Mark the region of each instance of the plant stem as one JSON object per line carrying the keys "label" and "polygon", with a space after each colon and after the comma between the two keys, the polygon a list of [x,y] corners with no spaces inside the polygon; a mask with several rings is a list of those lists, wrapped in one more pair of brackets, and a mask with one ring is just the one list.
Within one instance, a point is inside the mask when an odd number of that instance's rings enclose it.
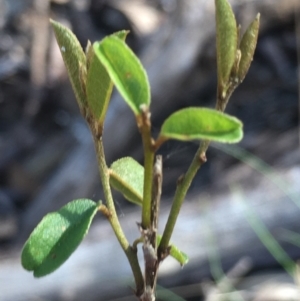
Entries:
{"label": "plant stem", "polygon": [[151,207],[152,193],[153,171],[154,157],[155,153],[154,144],[153,140],[151,136],[151,126],[150,115],[148,107],[144,107],[146,108],[142,108],[142,114],[137,117],[137,123],[141,133],[143,143],[144,155],[144,188],[143,195],[142,218],[142,225],[143,229],[149,229],[151,225]]}
{"label": "plant stem", "polygon": [[[210,142],[209,140],[203,140],[200,145],[186,173],[183,177],[178,179],[177,186],[174,197],[171,209],[169,215],[162,237],[158,250],[159,257],[162,261],[168,254],[167,248],[168,248],[173,231],[183,202],[186,196],[188,190],[197,172],[200,168],[206,161],[206,152],[209,146]],[[215,109],[223,113],[229,100],[229,99],[237,85],[233,80],[229,86],[226,92],[224,94],[222,90],[218,85],[217,98]]]}
{"label": "plant stem", "polygon": [[144,151],[144,191],[143,198],[142,219],[142,225],[144,229],[146,229],[150,227],[151,223],[151,208],[152,188],[153,168],[154,156],[154,152],[150,150],[148,139],[148,135],[145,137],[143,137]]}
{"label": "plant stem", "polygon": [[170,239],[172,234],[183,202],[185,198],[187,192],[197,172],[202,165],[202,164],[206,162],[206,152],[210,142],[209,140],[203,140],[200,145],[186,173],[182,178],[178,180],[176,190],[168,220],[163,233],[161,241],[159,245],[158,254],[160,254],[160,258],[164,258],[167,254],[165,253],[169,245]]}
{"label": "plant stem", "polygon": [[127,257],[129,262],[135,279],[136,287],[136,291],[137,297],[143,292],[144,288],[144,282],[143,277],[138,260],[137,255],[137,250],[134,250],[130,245],[123,231],[118,219],[116,212],[109,182],[109,174],[108,169],[106,163],[103,145],[102,141],[102,137],[98,138],[93,134],[96,149],[96,153],[98,162],[100,176],[103,188],[104,195],[106,200],[106,204],[110,214],[108,217],[109,221],[118,240]]}

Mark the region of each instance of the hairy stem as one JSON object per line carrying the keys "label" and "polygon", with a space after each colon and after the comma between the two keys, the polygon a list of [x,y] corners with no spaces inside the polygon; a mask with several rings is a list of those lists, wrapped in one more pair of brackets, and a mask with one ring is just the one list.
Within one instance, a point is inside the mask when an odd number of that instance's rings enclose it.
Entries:
{"label": "hairy stem", "polygon": [[149,229],[151,225],[151,211],[152,189],[153,169],[155,150],[153,144],[153,140],[151,136],[151,126],[150,115],[148,107],[143,107],[141,115],[137,116],[137,123],[142,137],[144,153],[144,190],[143,195],[142,218],[142,225],[143,229]]}
{"label": "hairy stem", "polygon": [[118,219],[113,199],[109,182],[109,174],[105,159],[104,149],[101,136],[98,140],[94,135],[94,140],[95,144],[100,176],[103,188],[104,195],[106,200],[106,204],[109,211],[108,219],[119,242],[127,257],[129,262],[135,279],[136,287],[136,294],[139,295],[143,292],[144,288],[144,282],[143,277],[138,260],[137,255],[137,250],[131,247],[123,231]]}
{"label": "hairy stem", "polygon": [[167,255],[169,255],[165,253],[169,245],[170,239],[172,234],[183,202],[185,198],[187,192],[197,172],[202,165],[202,164],[206,162],[206,151],[209,145],[210,141],[204,139],[201,144],[194,157],[186,173],[183,177],[178,180],[177,186],[171,209],[162,237],[159,247],[158,251],[159,257],[163,259]]}
{"label": "hairy stem", "polygon": [[148,137],[143,137],[144,151],[144,168],[145,172],[144,177],[144,190],[143,199],[142,220],[142,225],[144,229],[146,229],[150,227],[151,221],[151,207],[152,189],[153,167],[154,158],[154,154],[150,149],[148,141]]}

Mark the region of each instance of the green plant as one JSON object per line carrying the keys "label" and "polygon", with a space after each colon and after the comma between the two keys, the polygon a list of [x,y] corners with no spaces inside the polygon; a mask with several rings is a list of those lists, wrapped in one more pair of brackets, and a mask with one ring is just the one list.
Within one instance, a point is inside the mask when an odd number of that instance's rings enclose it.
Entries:
{"label": "green plant", "polygon": [[[87,199],[74,200],[56,212],[46,215],[33,232],[25,244],[22,254],[22,264],[25,269],[33,272],[35,277],[41,277],[54,271],[71,255],[86,234],[96,213],[101,212],[109,221],[120,244],[126,255],[132,270],[136,285],[135,293],[139,300],[146,301],[155,300],[155,290],[159,265],[170,254],[183,266],[188,260],[187,256],[176,247],[169,243],[180,209],[193,178],[206,159],[206,152],[211,140],[226,143],[235,143],[243,139],[242,123],[236,118],[223,113],[233,91],[243,80],[250,66],[256,45],[259,25],[259,14],[250,25],[241,39],[234,15],[227,0],[216,0],[217,60],[218,80],[216,110],[196,107],[182,109],[174,113],[163,122],[159,135],[155,140],[151,134],[150,105],[150,89],[146,73],[139,60],[125,43],[128,32],[121,31],[106,37],[101,42],[88,43],[85,53],[72,32],[57,22],[51,21],[81,113],[88,123],[94,140],[105,201],[97,203]],[[130,157],[119,159],[108,167],[106,162],[102,140],[103,126],[112,91],[114,85],[134,114],[142,139],[144,154],[144,167]],[[157,234],[158,215],[160,202],[162,179],[162,157],[156,154],[160,146],[170,138],[183,141],[201,140],[200,145],[185,175],[179,178],[168,220],[161,236]],[[140,235],[131,246],[128,241],[119,222],[110,188],[120,191],[127,200],[141,206],[141,221],[139,225]],[[143,277],[137,255],[137,246],[142,242],[145,262],[145,273]]]}

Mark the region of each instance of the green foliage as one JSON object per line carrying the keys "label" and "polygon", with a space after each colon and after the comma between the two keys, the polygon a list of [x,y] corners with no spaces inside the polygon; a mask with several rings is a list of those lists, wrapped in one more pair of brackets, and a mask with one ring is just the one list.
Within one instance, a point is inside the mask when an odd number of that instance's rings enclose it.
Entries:
{"label": "green foliage", "polygon": [[23,267],[27,270],[33,271],[35,277],[42,277],[52,272],[65,262],[78,246],[86,234],[90,226],[92,220],[98,209],[99,204],[87,199],[78,199],[80,200],[75,200],[62,207],[59,211],[47,214],[38,225],[32,233],[24,246],[21,257]]}
{"label": "green foliage", "polygon": [[114,36],[108,36],[100,42],[94,43],[94,50],[101,62],[105,67],[116,87],[124,99],[133,111],[135,115],[139,115],[141,112],[141,105],[145,105],[148,107],[150,104],[150,89],[147,75],[139,60],[125,43],[125,42]]}
{"label": "green foliage", "polygon": [[258,36],[259,24],[259,13],[257,16],[247,29],[240,42],[239,40],[240,26],[238,28],[236,20],[231,7],[227,0],[215,0],[216,10],[216,40],[217,52],[218,90],[218,95],[217,108],[223,111],[231,95],[236,88],[244,79],[248,71],[253,58]]}
{"label": "green foliage", "polygon": [[144,167],[132,158],[130,157],[126,157],[118,160],[113,163],[110,168],[110,183],[113,188],[121,192],[125,198],[129,201],[141,206],[143,199],[143,191],[144,181],[143,183],[144,175]]}
{"label": "green foliage", "polygon": [[[206,159],[205,154],[209,146],[210,140],[225,143],[234,143],[240,141],[243,136],[242,123],[236,118],[223,113],[232,92],[244,78],[252,60],[257,40],[259,21],[259,14],[249,26],[239,45],[238,36],[239,31],[233,12],[227,0],[215,0],[216,10],[217,54],[218,84],[216,110],[195,107],[187,108],[175,112],[164,121],[156,142],[152,137],[150,102],[150,88],[146,72],[138,58],[125,42],[128,31],[120,31],[92,44],[88,42],[85,54],[77,39],[71,31],[55,21],[51,21],[81,112],[90,127],[94,139],[105,204],[97,204],[90,200],[84,199],[76,200],[63,207],[58,211],[47,215],[34,230],[25,245],[22,254],[22,264],[25,269],[34,272],[34,276],[39,277],[49,274],[60,266],[75,250],[89,229],[92,220],[97,211],[103,213],[111,225],[118,240],[130,264],[136,283],[136,295],[141,301],[154,300],[158,266],[169,255],[173,256],[182,266],[188,262],[188,256],[169,243],[182,204],[194,177]],[[129,156],[118,160],[108,168],[106,162],[102,137],[103,125],[111,97],[114,84],[135,115],[142,139],[144,152],[144,167]],[[162,236],[157,235],[160,199],[162,191],[162,156],[155,156],[159,146],[168,139],[175,139],[183,141],[201,140],[201,143],[184,177],[178,179],[177,186],[168,219]],[[119,222],[112,196],[111,187],[121,192],[126,199],[142,207],[142,221],[139,225],[142,237],[135,241],[142,241],[145,263],[145,277],[142,274],[135,247],[130,245]]]}
{"label": "green foliage", "polygon": [[51,19],[51,23],[53,27],[56,39],[58,44],[66,67],[68,72],[69,78],[71,82],[79,107],[82,108],[86,102],[85,89],[86,65],[86,58],[81,46],[75,35],[67,28],[59,23],[52,20]]}
{"label": "green foliage", "polygon": [[86,86],[87,98],[87,102],[94,119],[99,121],[99,123],[103,124],[105,116],[111,96],[113,88],[113,84],[106,70],[97,57],[94,52],[93,47],[89,47],[88,55],[90,60],[87,72],[87,81]]}
{"label": "green foliage", "polygon": [[[177,247],[172,244],[170,244],[170,256],[172,257],[179,262],[181,266],[182,266],[188,263],[189,259],[187,255],[188,254],[186,254],[178,249],[178,247]],[[159,244],[161,240],[161,235],[157,235],[157,244]]]}
{"label": "green foliage", "polygon": [[219,85],[223,87],[227,85],[229,81],[229,77],[233,66],[236,59],[237,43],[238,38],[237,35],[237,27],[236,20],[230,5],[227,0],[215,0],[216,12],[216,29],[217,63],[218,77]]}
{"label": "green foliage", "polygon": [[226,114],[221,113],[211,109],[191,107],[191,108],[182,109],[174,113],[165,120],[162,126],[159,136],[158,141],[164,141],[168,139],[173,139],[185,141],[204,139],[208,139],[220,142],[231,143],[237,142],[241,140],[243,135],[242,128],[242,123],[237,119]]}
{"label": "green foliage", "polygon": [[256,47],[258,35],[259,27],[260,14],[258,14],[254,20],[249,26],[244,34],[242,38],[239,46],[241,53],[241,57],[238,70],[238,74],[237,75],[240,82],[242,82],[246,75],[249,69],[251,63],[253,59],[254,53]]}
{"label": "green foliage", "polygon": [[177,247],[171,244],[170,247],[171,247],[170,252],[170,256],[171,256],[179,262],[181,266],[182,266],[188,263],[189,259],[187,255],[188,254],[186,254],[178,249]]}
{"label": "green foliage", "polygon": [[[109,75],[104,67],[95,53],[94,48],[89,44],[87,48],[87,76],[86,85],[87,101],[90,111],[94,117],[102,126],[106,113],[111,96],[113,88],[113,83]],[[114,34],[113,35],[124,41],[129,31],[121,31]]]}

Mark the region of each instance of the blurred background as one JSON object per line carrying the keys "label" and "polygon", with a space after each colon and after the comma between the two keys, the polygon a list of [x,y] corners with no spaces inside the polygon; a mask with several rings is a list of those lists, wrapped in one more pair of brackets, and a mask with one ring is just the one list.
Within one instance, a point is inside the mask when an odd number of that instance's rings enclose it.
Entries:
{"label": "blurred background", "polygon": [[[128,43],[141,59],[148,73],[151,86],[153,135],[156,136],[164,119],[174,111],[189,106],[214,107],[216,92],[215,27],[214,0],[0,0],[0,301],[56,300],[135,300],[133,294],[134,284],[129,266],[107,222],[100,216],[96,218],[88,235],[73,255],[59,270],[42,279],[34,279],[31,273],[23,270],[20,263],[21,248],[31,232],[44,215],[59,208],[71,200],[86,197],[98,201],[102,196],[95,154],[90,133],[79,111],[48,18],[59,21],[73,30],[84,48],[88,39],[94,42],[115,31],[129,29]],[[226,146],[212,144],[207,154],[208,160],[196,176],[184,205],[172,241],[189,256],[190,262],[183,268],[169,257],[162,265],[158,283],[158,300],[276,300],[300,300],[299,272],[291,273],[291,264],[300,258],[300,196],[299,107],[300,0],[230,0],[238,20],[243,29],[261,12],[261,26],[258,44],[253,63],[245,80],[232,96],[226,112],[243,120],[245,136],[241,144]],[[123,156],[131,156],[142,163],[141,141],[132,113],[115,91],[111,102],[105,125],[104,143],[108,164]],[[170,141],[158,151],[163,155],[164,177],[160,228],[163,229],[178,177],[185,172],[197,147],[198,143],[181,143]],[[140,221],[140,210],[125,201],[119,194],[115,194],[115,202],[122,225],[131,243],[140,235],[135,222]]]}

